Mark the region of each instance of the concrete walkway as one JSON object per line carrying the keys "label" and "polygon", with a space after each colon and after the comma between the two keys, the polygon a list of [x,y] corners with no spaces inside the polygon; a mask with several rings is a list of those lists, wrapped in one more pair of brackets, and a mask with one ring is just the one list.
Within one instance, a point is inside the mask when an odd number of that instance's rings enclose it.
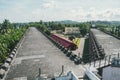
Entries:
{"label": "concrete walkway", "polygon": [[100,45],[103,47],[106,54],[107,55],[118,54],[120,51],[120,40],[103,32],[99,30],[95,29],[91,29],[91,30],[96,37]]}
{"label": "concrete walkway", "polygon": [[[86,68],[90,67],[88,66],[90,65],[75,65],[73,61],[72,61],[56,47],[41,33],[35,28],[33,27],[31,27],[29,31],[26,35],[22,45],[20,47],[17,52],[17,55],[15,59],[14,59],[10,68],[7,75],[6,74],[5,80],[34,80],[34,79],[38,74],[38,69],[41,68],[41,76],[49,78],[52,78],[54,76],[58,76],[61,72],[61,68],[63,64],[64,66],[64,74],[65,74],[69,71],[73,71],[77,76],[78,77],[83,77],[85,73]],[[115,52],[111,54],[119,53],[120,48],[120,40],[117,39],[113,37],[98,30],[94,29],[93,28],[93,32],[97,38],[99,42],[105,50],[105,51],[108,56],[111,52]],[[83,45],[84,39],[83,41],[81,40],[80,46]],[[80,47],[79,51],[83,52],[83,49],[81,48]],[[99,64],[95,66],[98,67],[99,65]],[[102,64],[104,64],[103,62]]]}
{"label": "concrete walkway", "polygon": [[73,71],[78,77],[82,77],[84,74],[85,70],[82,65],[76,65],[62,52],[56,47],[41,33],[35,28],[33,27],[31,27],[29,31],[26,35],[22,45],[21,46],[17,52],[17,56],[16,57],[13,61],[11,66],[5,79],[6,80],[34,80],[34,78],[38,75],[39,69],[40,67],[41,69],[41,76],[47,77],[50,78],[54,76],[58,76],[61,72],[61,68],[63,64],[64,66],[64,74],[65,74],[69,71]]}

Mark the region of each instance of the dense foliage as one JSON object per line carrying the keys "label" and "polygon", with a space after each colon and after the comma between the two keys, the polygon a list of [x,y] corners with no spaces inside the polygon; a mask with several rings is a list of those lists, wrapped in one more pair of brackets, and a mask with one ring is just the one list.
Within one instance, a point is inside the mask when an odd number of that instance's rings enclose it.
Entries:
{"label": "dense foliage", "polygon": [[110,26],[101,25],[97,25],[97,29],[98,28],[102,31],[110,34],[116,37],[120,37],[120,25],[118,26],[114,26],[108,25]]}
{"label": "dense foliage", "polygon": [[4,61],[10,53],[14,48],[15,46],[21,38],[25,31],[26,31],[26,27],[16,27],[12,26],[12,24],[8,21],[10,20],[6,20],[4,21],[3,21],[2,25],[0,27],[0,63],[4,62]]}
{"label": "dense foliage", "polygon": [[79,23],[72,24],[68,24],[57,22],[52,22],[54,21],[48,22],[43,22],[42,20],[39,22],[30,22],[29,24],[30,28],[32,26],[36,27],[42,31],[48,34],[50,34],[50,31],[57,30],[61,30],[59,31],[64,32],[66,26],[67,27],[79,27],[80,29],[80,35],[84,36],[83,37],[89,32],[90,24],[89,22]]}
{"label": "dense foliage", "polygon": [[68,37],[69,39],[69,40],[73,41],[74,38],[75,40],[75,36],[73,35],[72,35]]}
{"label": "dense foliage", "polygon": [[86,63],[90,61],[89,58],[90,60],[89,55],[89,38],[85,39],[84,49],[83,52],[82,59],[84,63]]}

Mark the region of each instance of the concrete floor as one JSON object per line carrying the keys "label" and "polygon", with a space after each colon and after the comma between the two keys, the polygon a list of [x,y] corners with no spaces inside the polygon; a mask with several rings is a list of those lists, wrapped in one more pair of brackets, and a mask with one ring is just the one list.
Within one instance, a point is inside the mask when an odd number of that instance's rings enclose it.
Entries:
{"label": "concrete floor", "polygon": [[95,35],[97,39],[100,44],[100,46],[101,44],[104,49],[106,54],[107,55],[116,54],[120,53],[120,40],[119,40],[114,37],[104,33],[105,32],[101,32],[100,30],[95,29],[91,29],[92,31]]}
{"label": "concrete floor", "polygon": [[[41,33],[35,28],[33,27],[31,27],[28,33],[27,33],[25,38],[20,48],[18,49],[16,58],[14,59],[10,68],[7,75],[6,76],[5,80],[34,80],[34,78],[38,75],[39,69],[40,67],[41,69],[41,76],[50,78],[54,76],[58,76],[61,72],[61,68],[63,64],[64,66],[64,74],[67,75],[65,74],[69,71],[73,71],[78,77],[82,77],[83,76],[85,72],[85,67],[86,69],[89,65],[88,66],[80,65],[75,65],[73,61],[72,61],[55,46]],[[95,35],[99,43],[101,44],[105,51],[106,55],[117,54],[119,51],[120,53],[120,40],[117,39],[96,29],[91,29],[92,31]]]}
{"label": "concrete floor", "polygon": [[64,74],[65,74],[69,71],[73,71],[78,77],[82,77],[84,74],[84,70],[85,70],[82,65],[76,65],[62,52],[56,47],[41,33],[35,28],[33,27],[31,27],[28,33],[27,33],[22,45],[21,46],[17,52],[17,55],[15,59],[14,59],[6,77],[5,80],[34,80],[34,79],[38,74],[39,68],[41,68],[41,76],[50,78],[54,76],[58,76],[61,72],[61,68],[63,64],[64,66]]}

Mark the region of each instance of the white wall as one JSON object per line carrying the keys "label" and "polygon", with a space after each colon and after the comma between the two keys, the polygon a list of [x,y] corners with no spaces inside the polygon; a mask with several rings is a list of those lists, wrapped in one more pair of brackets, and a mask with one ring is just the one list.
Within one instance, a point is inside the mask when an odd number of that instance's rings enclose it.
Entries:
{"label": "white wall", "polygon": [[108,66],[110,67],[103,68],[103,74],[102,72],[103,75],[102,76],[103,80],[120,80],[120,67],[114,67]]}

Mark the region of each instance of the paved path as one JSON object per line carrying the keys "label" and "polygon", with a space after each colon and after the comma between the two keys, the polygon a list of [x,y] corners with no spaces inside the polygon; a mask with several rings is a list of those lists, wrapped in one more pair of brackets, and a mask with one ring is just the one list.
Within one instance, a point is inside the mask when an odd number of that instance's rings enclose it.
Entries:
{"label": "paved path", "polygon": [[102,46],[105,51],[106,55],[117,54],[118,54],[119,51],[120,53],[120,40],[119,40],[114,37],[104,33],[105,32],[101,32],[100,30],[95,29],[91,29],[92,33],[93,32],[97,39],[100,44],[101,46],[102,44]]}
{"label": "paved path", "polygon": [[35,28],[33,27],[31,27],[28,33],[27,33],[22,45],[21,46],[17,52],[17,56],[16,57],[13,61],[9,71],[8,72],[8,73],[5,80],[33,80],[33,78],[38,74],[38,70],[40,67],[42,72],[42,76],[51,78],[49,77],[58,76],[61,72],[61,68],[63,64],[64,66],[64,73],[65,75],[68,71],[72,71],[79,77],[80,77],[84,75],[84,71],[85,69],[81,66],[83,65],[76,65],[64,54],[56,47],[41,33]]}
{"label": "paved path", "polygon": [[[95,36],[97,40],[104,50],[106,55],[112,55],[110,59],[110,61],[108,64],[109,58],[109,56],[105,57],[107,58],[103,60],[102,59],[100,63],[100,61],[96,61],[95,63],[95,67],[97,68],[102,67],[105,65],[111,64],[109,63],[111,62],[113,57],[118,57],[118,53],[120,52],[120,40],[115,38],[115,37],[109,35],[97,29],[91,29],[91,30]],[[94,66],[94,62],[92,62],[91,65]],[[87,65],[86,63],[85,67],[88,67],[89,65],[90,64]]]}
{"label": "paved path", "polygon": [[84,48],[85,38],[80,38],[80,43],[78,47],[79,48],[74,51],[72,51],[73,53],[82,58]]}

